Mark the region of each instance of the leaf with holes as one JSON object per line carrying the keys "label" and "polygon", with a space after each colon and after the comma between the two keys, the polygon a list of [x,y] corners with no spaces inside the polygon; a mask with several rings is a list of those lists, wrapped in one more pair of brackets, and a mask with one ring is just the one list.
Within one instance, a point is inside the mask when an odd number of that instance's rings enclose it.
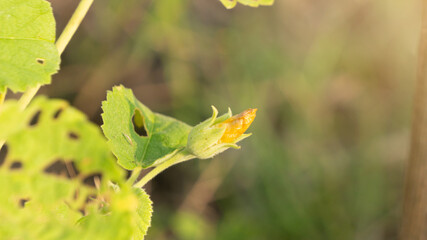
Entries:
{"label": "leaf with holes", "polygon": [[157,165],[174,155],[178,151],[186,146],[188,134],[192,128],[189,125],[172,118],[153,112],[135,98],[131,90],[121,86],[112,88],[114,89],[108,92],[107,99],[102,105],[103,112],[102,117],[104,123],[102,127],[104,133],[108,140],[110,148],[118,159],[118,163],[125,168],[132,169],[138,166],[145,168]]}
{"label": "leaf with holes", "polygon": [[114,159],[105,143],[105,141],[97,126],[88,122],[84,114],[77,110],[69,106],[67,102],[59,100],[49,100],[43,97],[39,97],[24,111],[20,113],[16,110],[18,106],[15,102],[6,101],[1,109],[6,109],[19,117],[19,120],[12,121],[3,115],[10,115],[0,110],[0,120],[6,120],[6,124],[0,121],[0,132],[5,132],[11,134],[8,136],[0,136],[0,139],[7,139],[7,143],[9,147],[8,159],[29,159],[25,164],[28,172],[37,172],[43,170],[46,166],[59,158],[66,160],[74,160],[78,168],[93,172],[101,172],[111,178],[117,178],[121,176],[121,172],[114,162]]}
{"label": "leaf with holes", "polygon": [[60,57],[54,43],[55,41],[55,22],[49,2],[42,0],[0,0],[0,7],[0,93],[3,92],[8,88],[15,92],[22,92],[39,84],[49,84],[51,80],[51,75],[57,72],[59,68]]}
{"label": "leaf with holes", "polygon": [[[0,221],[0,236],[5,239],[129,239],[133,236],[139,236],[133,239],[142,239],[150,224],[152,209],[148,195],[140,190],[132,189],[124,183],[124,171],[116,163],[98,127],[88,121],[82,113],[60,100],[49,100],[43,97],[38,97],[24,111],[20,111],[16,101],[6,101],[0,110],[0,131],[2,139],[7,139],[7,157],[0,167],[0,218],[8,221]],[[117,183],[116,188],[109,187],[109,179]],[[12,113],[18,116],[11,118]]]}
{"label": "leaf with holes", "polygon": [[[22,197],[36,199],[40,198],[40,202],[48,205],[58,200],[63,201],[63,197],[72,197],[77,183],[85,183],[86,178],[95,175],[102,175],[101,183],[106,183],[107,179],[118,181],[122,178],[124,173],[116,164],[97,126],[89,122],[81,112],[69,106],[67,102],[59,100],[49,100],[43,97],[39,97],[34,100],[25,111],[21,111],[16,101],[5,101],[0,111],[0,140],[6,140],[8,151],[1,169],[3,177],[7,176],[12,184],[16,175],[24,175],[31,178],[31,184],[9,189],[17,194],[22,189]],[[50,184],[57,184],[55,188],[44,188]],[[48,189],[55,190],[51,195]],[[16,182],[21,181],[18,176]]]}

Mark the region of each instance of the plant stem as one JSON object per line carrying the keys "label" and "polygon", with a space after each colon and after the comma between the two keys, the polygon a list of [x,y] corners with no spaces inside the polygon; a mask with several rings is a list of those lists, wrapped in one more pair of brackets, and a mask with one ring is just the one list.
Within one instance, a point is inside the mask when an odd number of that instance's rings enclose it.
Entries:
{"label": "plant stem", "polygon": [[426,228],[427,224],[427,169],[427,80],[427,0],[422,0],[423,8],[420,39],[419,41],[417,79],[414,107],[412,130],[412,137],[410,147],[410,154],[406,171],[406,178],[402,219],[401,220],[400,239],[404,240],[408,239],[427,240],[427,234]]}
{"label": "plant stem", "polygon": [[22,110],[24,110],[28,105],[39,89],[41,85],[39,83],[36,87],[29,89],[25,92],[24,93],[20,98],[18,102],[21,109]]}
{"label": "plant stem", "polygon": [[148,182],[160,173],[171,166],[176,164],[196,157],[190,154],[185,150],[182,150],[176,154],[171,158],[162,163],[156,167],[147,174],[139,181],[133,186],[139,188],[143,187],[147,182]]}
{"label": "plant stem", "polygon": [[62,54],[65,48],[75,33],[80,24],[87,13],[94,0],[81,0],[79,4],[62,33],[56,42],[56,46],[60,55]]}
{"label": "plant stem", "polygon": [[[61,55],[79,26],[82,21],[87,13],[94,0],[81,0],[79,4],[73,14],[60,36],[56,42],[56,46],[58,50],[59,55]],[[26,91],[21,97],[19,101],[20,106],[22,110],[26,108],[40,88],[42,86],[39,84],[36,86]]]}
{"label": "plant stem", "polygon": [[131,175],[127,181],[127,183],[128,183],[132,185],[137,179],[141,173],[141,171],[144,169],[140,167],[135,168],[132,172]]}

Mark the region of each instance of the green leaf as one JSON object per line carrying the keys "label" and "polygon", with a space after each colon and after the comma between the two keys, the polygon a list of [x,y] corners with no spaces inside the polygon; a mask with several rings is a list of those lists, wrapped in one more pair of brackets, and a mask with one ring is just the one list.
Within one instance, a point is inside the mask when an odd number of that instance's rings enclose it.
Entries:
{"label": "green leaf", "polygon": [[147,231],[151,224],[151,219],[153,210],[152,207],[152,203],[149,197],[149,196],[143,189],[139,188],[133,188],[135,193],[137,196],[138,200],[138,204],[136,214],[134,217],[134,221],[137,227],[137,230],[134,235],[134,239],[143,239],[147,232]]}
{"label": "green leaf", "polygon": [[220,0],[223,5],[228,9],[232,9],[233,8],[236,6],[237,2],[236,0]]}
{"label": "green leaf", "polygon": [[1,0],[0,5],[0,92],[5,91],[6,87],[15,92],[22,92],[39,84],[46,84],[50,83],[52,74],[56,73],[59,68],[60,57],[54,43],[55,41],[55,22],[49,2],[42,0]]}
{"label": "green leaf", "polygon": [[[3,186],[8,185],[10,193],[23,198],[30,198],[33,204],[36,202],[44,207],[48,207],[53,203],[67,199],[70,203],[77,201],[73,195],[75,190],[81,188],[83,179],[95,173],[102,174],[102,185],[107,187],[107,180],[119,180],[123,178],[124,173],[115,163],[114,157],[112,156],[98,127],[88,121],[82,113],[69,106],[67,102],[59,100],[49,100],[43,97],[35,99],[25,111],[21,111],[16,101],[6,101],[0,110],[0,140],[7,140],[8,153],[5,160],[0,169],[2,177],[10,179]],[[61,167],[73,163],[76,172],[71,174],[70,169]],[[83,187],[79,196],[85,198],[84,192],[91,193]],[[54,174],[47,170],[51,168],[62,171]],[[26,180],[30,182],[26,184],[20,184]],[[67,172],[71,179],[66,178]],[[17,163],[19,168],[15,170]]]}
{"label": "green leaf", "polygon": [[223,5],[228,9],[234,8],[238,2],[241,4],[246,5],[252,7],[265,6],[269,6],[273,5],[274,1],[275,0],[220,0]]}
{"label": "green leaf", "polygon": [[[153,112],[135,98],[131,90],[121,86],[112,88],[114,89],[108,92],[107,99],[102,105],[103,112],[102,117],[104,122],[102,129],[108,140],[110,148],[118,159],[118,163],[125,168],[132,169],[138,166],[145,168],[158,165],[171,157],[186,146],[188,134],[192,128],[188,125],[175,119]],[[143,128],[145,134],[138,134],[135,128]]]}
{"label": "green leaf", "polygon": [[[134,189],[124,184],[124,172],[116,163],[98,126],[90,123],[82,113],[60,100],[49,100],[43,97],[38,97],[22,112],[16,101],[7,101],[0,107],[0,140],[7,139],[8,150],[5,161],[0,167],[0,218],[6,221],[0,221],[0,235],[2,239],[70,239],[142,239],[150,224],[152,209],[148,195],[140,189]],[[88,186],[85,180],[94,174],[101,174],[100,187]],[[72,174],[65,164],[73,162],[76,171]],[[109,184],[110,179],[118,184]],[[80,210],[86,212],[84,217]]]}
{"label": "green leaf", "polygon": [[24,170],[33,173],[43,170],[47,165],[58,158],[69,160],[73,160],[82,171],[91,172],[101,171],[106,174],[111,178],[117,178],[121,176],[121,173],[115,165],[114,158],[110,153],[104,139],[97,126],[88,122],[84,114],[77,110],[69,106],[67,102],[59,100],[49,100],[43,97],[38,97],[24,112],[20,111],[16,101],[6,101],[2,106],[0,110],[0,140],[7,140],[9,148],[8,159],[14,159],[27,160]]}
{"label": "green leaf", "polygon": [[95,214],[91,214],[83,218],[79,222],[80,227],[85,230],[85,235],[86,239],[109,239],[113,240],[118,239],[124,239],[143,240],[151,223],[152,211],[152,203],[148,195],[143,189],[133,188],[126,186],[113,195],[110,204],[110,211],[107,215]]}

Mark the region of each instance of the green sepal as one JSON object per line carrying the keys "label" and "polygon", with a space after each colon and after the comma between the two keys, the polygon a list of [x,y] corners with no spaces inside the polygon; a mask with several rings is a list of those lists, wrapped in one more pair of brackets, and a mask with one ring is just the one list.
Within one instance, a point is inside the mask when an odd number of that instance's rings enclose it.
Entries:
{"label": "green sepal", "polygon": [[238,149],[240,148],[236,143],[245,138],[251,135],[249,134],[244,134],[238,138],[232,143],[218,143],[221,138],[226,130],[226,126],[218,126],[218,124],[222,123],[231,117],[232,117],[232,113],[230,107],[227,113],[217,118],[218,112],[216,108],[213,105],[212,107],[213,112],[212,117],[197,125],[192,129],[189,135],[187,143],[187,150],[198,158],[203,159],[211,158],[216,155],[230,148]]}

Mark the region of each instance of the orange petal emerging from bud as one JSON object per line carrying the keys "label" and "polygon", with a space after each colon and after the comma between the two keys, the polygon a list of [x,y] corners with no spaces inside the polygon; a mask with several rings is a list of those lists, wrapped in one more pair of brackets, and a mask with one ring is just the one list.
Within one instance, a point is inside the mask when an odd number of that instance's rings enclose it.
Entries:
{"label": "orange petal emerging from bud", "polygon": [[257,109],[248,109],[243,112],[237,115],[233,116],[221,123],[216,126],[221,127],[222,127],[226,126],[226,130],[221,138],[218,142],[219,143],[231,143],[233,142],[243,134],[249,127],[255,118]]}

